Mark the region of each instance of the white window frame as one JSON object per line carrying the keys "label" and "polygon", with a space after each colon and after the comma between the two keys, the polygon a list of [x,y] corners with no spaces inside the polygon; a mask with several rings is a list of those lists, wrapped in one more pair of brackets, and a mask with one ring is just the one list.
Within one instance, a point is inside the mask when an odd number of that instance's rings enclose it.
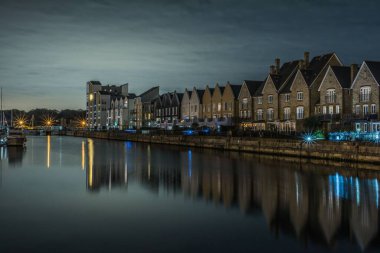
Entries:
{"label": "white window frame", "polygon": [[305,119],[304,118],[304,107],[302,106],[300,106],[296,108],[296,116],[297,120]]}
{"label": "white window frame", "polygon": [[297,94],[297,101],[303,101],[304,98],[303,93],[302,91],[298,91]]}
{"label": "white window frame", "polygon": [[268,98],[268,104],[273,104],[273,95],[268,95],[267,100]]}

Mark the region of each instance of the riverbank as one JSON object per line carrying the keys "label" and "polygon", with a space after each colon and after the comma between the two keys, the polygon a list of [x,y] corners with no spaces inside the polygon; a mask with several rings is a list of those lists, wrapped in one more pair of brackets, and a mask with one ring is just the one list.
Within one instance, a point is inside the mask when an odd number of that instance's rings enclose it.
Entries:
{"label": "riverbank", "polygon": [[96,132],[76,131],[74,132],[66,132],[65,135],[70,136],[115,140],[161,144],[165,144],[192,147],[201,148],[206,148],[233,151],[246,152],[279,156],[285,156],[317,159],[330,160],[365,163],[380,164],[380,146],[373,143],[345,142],[318,141],[309,145],[300,140],[260,138],[238,137],[212,136],[193,136],[171,135],[156,135],[132,134],[121,132]]}

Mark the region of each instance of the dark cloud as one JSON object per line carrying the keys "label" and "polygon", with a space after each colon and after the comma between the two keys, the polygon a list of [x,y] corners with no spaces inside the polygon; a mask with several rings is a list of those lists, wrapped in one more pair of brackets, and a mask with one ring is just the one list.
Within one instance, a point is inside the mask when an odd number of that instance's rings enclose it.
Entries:
{"label": "dark cloud", "polygon": [[263,79],[274,58],[279,56],[283,61],[302,57],[303,51],[310,50],[312,55],[335,51],[345,63],[360,62],[364,59],[380,59],[380,51],[378,47],[380,19],[377,13],[380,6],[379,1],[327,0],[269,0],[265,1],[195,0],[180,1],[176,0],[115,1],[111,0],[60,1],[56,0],[11,1],[3,0],[0,5],[0,73],[2,86],[7,97],[7,107],[16,106],[23,108],[41,107],[64,108],[84,107],[85,81],[92,79],[98,79],[106,83],[130,83],[130,90],[139,93],[158,83],[166,92],[172,89],[182,90],[195,85],[222,83],[227,81],[240,82],[244,79]]}

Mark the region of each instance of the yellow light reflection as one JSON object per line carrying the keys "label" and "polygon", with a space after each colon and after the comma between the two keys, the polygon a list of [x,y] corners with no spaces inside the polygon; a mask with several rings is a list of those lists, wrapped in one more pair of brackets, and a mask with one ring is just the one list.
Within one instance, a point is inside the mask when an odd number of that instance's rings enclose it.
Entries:
{"label": "yellow light reflection", "polygon": [[93,141],[92,139],[88,139],[88,159],[89,157],[88,166],[89,171],[88,176],[88,186],[91,187],[92,187],[93,183],[93,168],[94,150],[94,146]]}
{"label": "yellow light reflection", "polygon": [[50,163],[51,147],[51,137],[49,134],[47,137],[47,168],[50,168]]}
{"label": "yellow light reflection", "polygon": [[85,143],[86,142],[82,141],[82,170],[84,170],[85,166]]}

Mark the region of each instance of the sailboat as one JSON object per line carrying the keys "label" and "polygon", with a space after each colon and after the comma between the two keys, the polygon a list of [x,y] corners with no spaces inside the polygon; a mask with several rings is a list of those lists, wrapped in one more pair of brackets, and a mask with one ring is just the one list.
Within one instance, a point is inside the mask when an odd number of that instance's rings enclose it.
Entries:
{"label": "sailboat", "polygon": [[5,114],[2,108],[2,87],[0,90],[0,114],[1,118],[0,123],[0,146],[7,145],[9,133],[9,130],[6,124],[5,118]]}

